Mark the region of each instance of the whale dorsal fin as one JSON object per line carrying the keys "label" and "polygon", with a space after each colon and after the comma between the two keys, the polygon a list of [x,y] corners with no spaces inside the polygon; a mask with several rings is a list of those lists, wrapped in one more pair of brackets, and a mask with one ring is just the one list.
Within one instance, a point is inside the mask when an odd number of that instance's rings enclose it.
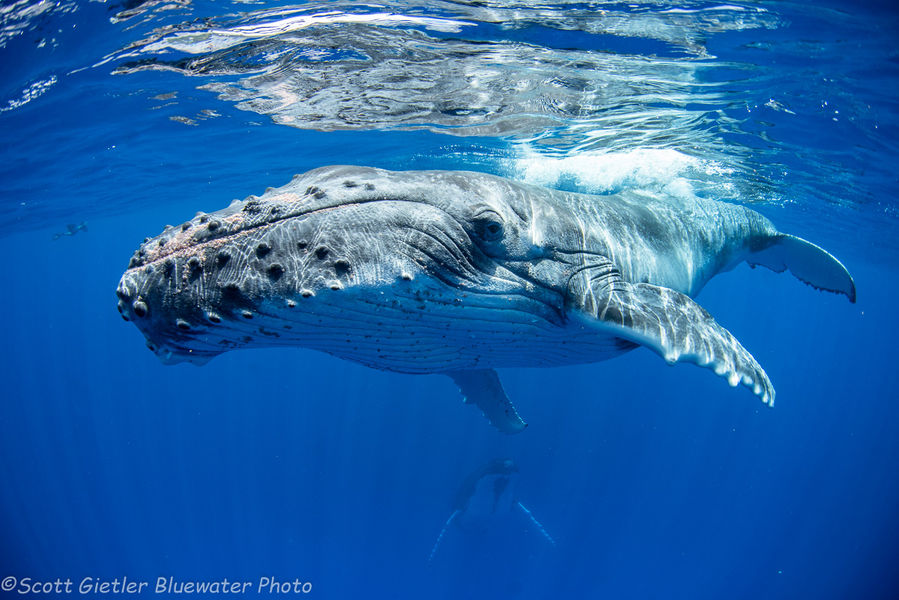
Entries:
{"label": "whale dorsal fin", "polygon": [[617,279],[611,285],[605,280],[603,289],[588,289],[573,293],[572,300],[608,334],[648,347],[664,358],[668,363],[689,362],[712,369],[717,374],[726,378],[732,387],[742,383],[748,387],[767,404],[774,405],[774,389],[765,372],[748,351],[702,307],[686,295],[671,289],[645,283],[633,284]]}
{"label": "whale dorsal fin", "polygon": [[475,370],[458,371],[447,373],[457,385],[462,393],[464,402],[476,404],[490,422],[502,432],[511,434],[523,431],[528,426],[521,418],[503,389],[497,373],[491,369],[473,369]]}

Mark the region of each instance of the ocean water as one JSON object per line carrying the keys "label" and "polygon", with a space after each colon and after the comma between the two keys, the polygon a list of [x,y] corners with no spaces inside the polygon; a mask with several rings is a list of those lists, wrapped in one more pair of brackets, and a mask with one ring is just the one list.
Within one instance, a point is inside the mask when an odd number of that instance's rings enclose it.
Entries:
{"label": "ocean water", "polygon": [[[237,595],[333,598],[893,598],[899,596],[899,376],[897,372],[899,241],[899,19],[890,2],[529,2],[509,0],[280,3],[167,0],[116,2],[21,0],[0,5],[0,301],[0,574],[4,595],[171,597],[184,582],[249,582]],[[461,399],[448,378],[380,372],[301,348],[228,352],[202,367],[161,365],[115,308],[115,285],[140,241],[196,214],[285,183],[296,173],[327,164],[478,170],[556,188],[604,195],[634,188],[676,197],[694,195],[745,204],[839,257],[856,278],[858,302],[814,290],[787,275],[743,266],[714,278],[697,299],[755,355],[777,388],[777,405],[770,410],[744,389],[733,390],[705,369],[665,363],[644,348],[607,362],[560,368],[501,370],[505,387],[530,426],[520,436],[501,435]],[[469,473],[498,457],[518,464],[517,495],[556,543],[507,515],[471,528],[450,527],[429,565],[431,550]],[[132,595],[89,586],[125,578],[148,584]],[[305,582],[288,590],[264,583]]]}

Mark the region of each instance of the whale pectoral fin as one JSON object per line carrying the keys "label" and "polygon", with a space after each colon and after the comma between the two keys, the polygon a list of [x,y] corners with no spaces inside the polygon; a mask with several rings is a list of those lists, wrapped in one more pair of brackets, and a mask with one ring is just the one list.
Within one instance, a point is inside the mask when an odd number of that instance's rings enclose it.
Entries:
{"label": "whale pectoral fin", "polygon": [[441,530],[433,546],[428,559],[428,565],[430,566],[439,547],[441,542],[445,535],[449,527],[460,511],[457,508],[446,521]]}
{"label": "whale pectoral fin", "polygon": [[530,523],[537,527],[538,530],[543,537],[552,547],[556,547],[556,542],[546,530],[542,524],[535,518],[532,512],[528,509],[519,501],[514,505],[523,513]]}
{"label": "whale pectoral fin", "polygon": [[522,432],[528,426],[520,417],[503,389],[502,385],[496,372],[491,369],[474,369],[476,370],[458,371],[447,373],[460,389],[465,403],[472,403],[478,406],[490,423],[505,433],[512,434]]}
{"label": "whale pectoral fin", "polygon": [[732,387],[742,383],[751,388],[766,404],[773,405],[775,391],[765,372],[748,351],[702,307],[687,296],[677,291],[645,283],[632,284],[618,281],[612,290],[600,295],[586,295],[584,309],[601,321],[604,327],[611,327],[618,336],[648,347],[660,355],[670,364],[685,361],[713,369],[715,373],[726,378]]}

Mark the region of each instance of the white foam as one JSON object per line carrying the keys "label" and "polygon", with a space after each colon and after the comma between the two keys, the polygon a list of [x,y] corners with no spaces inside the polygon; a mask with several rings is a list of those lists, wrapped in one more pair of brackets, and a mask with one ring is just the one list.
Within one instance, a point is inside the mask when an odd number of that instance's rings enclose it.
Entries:
{"label": "white foam", "polygon": [[728,174],[730,170],[712,161],[700,159],[672,149],[638,149],[616,152],[584,152],[563,156],[553,156],[542,154],[529,147],[522,147],[517,158],[511,160],[510,175],[529,183],[551,187],[574,184],[581,191],[596,193],[611,193],[630,188],[656,190],[679,196],[693,195],[693,187],[689,179],[698,177],[703,179]]}

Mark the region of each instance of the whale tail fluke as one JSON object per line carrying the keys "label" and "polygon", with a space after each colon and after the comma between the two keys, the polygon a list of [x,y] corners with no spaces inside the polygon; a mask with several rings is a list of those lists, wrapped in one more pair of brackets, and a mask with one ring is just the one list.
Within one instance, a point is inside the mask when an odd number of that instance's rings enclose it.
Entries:
{"label": "whale tail fluke", "polygon": [[748,256],[746,260],[751,266],[761,265],[779,273],[788,269],[795,277],[814,288],[846,295],[853,304],[856,300],[856,289],[853,279],[842,263],[829,253],[818,246],[799,237],[779,233],[772,237],[770,245]]}

